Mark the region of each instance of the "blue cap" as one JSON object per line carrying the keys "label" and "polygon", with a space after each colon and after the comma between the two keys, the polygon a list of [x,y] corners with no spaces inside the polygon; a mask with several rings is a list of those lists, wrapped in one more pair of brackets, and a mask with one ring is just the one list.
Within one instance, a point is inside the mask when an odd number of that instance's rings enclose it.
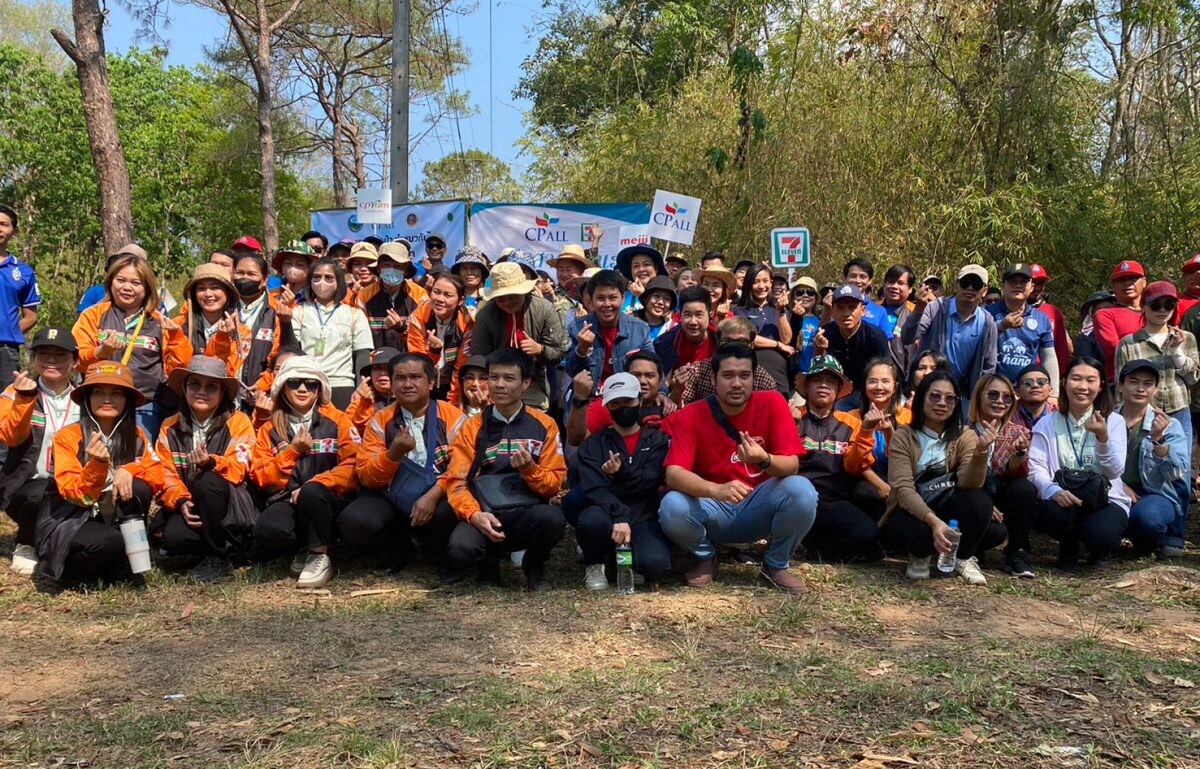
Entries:
{"label": "blue cap", "polygon": [[865,304],[865,299],[860,289],[854,286],[846,284],[839,287],[833,292],[831,301],[834,302],[845,299],[852,299]]}

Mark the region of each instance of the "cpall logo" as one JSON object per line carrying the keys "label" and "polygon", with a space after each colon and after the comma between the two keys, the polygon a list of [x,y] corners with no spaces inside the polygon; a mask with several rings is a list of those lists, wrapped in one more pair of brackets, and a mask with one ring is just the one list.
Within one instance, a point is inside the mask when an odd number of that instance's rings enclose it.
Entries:
{"label": "cpall logo", "polygon": [[687,215],[687,209],[682,208],[676,203],[675,203],[665,205],[665,210],[668,214],[675,215]]}
{"label": "cpall logo", "polygon": [[535,224],[539,227],[547,227],[558,224],[559,218],[550,216],[548,213],[544,212],[539,216],[535,216]]}
{"label": "cpall logo", "polygon": [[687,232],[691,231],[693,226],[693,222],[687,219],[681,218],[687,215],[688,209],[679,206],[679,203],[672,203],[664,204],[664,211],[653,213],[653,220],[655,224]]}
{"label": "cpall logo", "polygon": [[564,243],[568,241],[567,233],[564,229],[556,228],[560,221],[559,217],[555,217],[544,211],[539,215],[534,216],[535,227],[526,228],[524,235],[528,241],[536,243],[550,242],[555,243]]}

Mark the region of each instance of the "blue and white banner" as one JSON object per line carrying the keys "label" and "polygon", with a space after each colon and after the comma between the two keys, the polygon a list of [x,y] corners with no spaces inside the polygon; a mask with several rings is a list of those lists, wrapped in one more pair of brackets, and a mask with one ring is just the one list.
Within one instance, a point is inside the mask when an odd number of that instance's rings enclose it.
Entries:
{"label": "blue and white banner", "polygon": [[402,237],[412,243],[414,256],[418,261],[425,256],[423,245],[426,237],[437,234],[445,240],[447,247],[445,263],[450,265],[458,251],[462,249],[466,241],[467,205],[463,200],[424,203],[416,203],[392,206],[391,225],[374,225],[362,223],[358,220],[357,209],[328,209],[311,212],[311,228],[322,233],[333,243],[345,238],[360,240],[370,235],[375,235],[388,242]]}
{"label": "blue and white banner", "polygon": [[557,204],[472,204],[469,226],[469,241],[494,261],[505,247],[521,248],[538,259],[540,265],[557,256],[567,244],[577,244],[589,247],[587,227],[598,226],[603,231],[599,248],[602,266],[612,268],[620,247],[620,233],[622,226],[646,224],[649,220],[649,206],[643,203],[591,204],[561,205]]}

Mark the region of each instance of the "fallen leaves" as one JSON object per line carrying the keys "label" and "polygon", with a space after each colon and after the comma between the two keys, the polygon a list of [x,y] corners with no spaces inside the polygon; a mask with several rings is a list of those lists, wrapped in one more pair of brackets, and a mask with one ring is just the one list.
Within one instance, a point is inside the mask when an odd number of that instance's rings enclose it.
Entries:
{"label": "fallen leaves", "polygon": [[884,676],[894,672],[896,666],[895,662],[888,660],[882,660],[876,665],[863,671],[868,675],[874,677]]}

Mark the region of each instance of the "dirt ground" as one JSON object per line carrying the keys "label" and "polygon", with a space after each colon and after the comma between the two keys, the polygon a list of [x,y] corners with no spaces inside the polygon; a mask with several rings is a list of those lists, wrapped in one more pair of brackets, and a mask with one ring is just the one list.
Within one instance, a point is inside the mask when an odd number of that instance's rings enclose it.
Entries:
{"label": "dirt ground", "polygon": [[[377,575],[365,564],[344,564],[328,591],[297,592],[281,564],[247,570],[225,585],[196,587],[177,575],[154,573],[145,592],[119,588],[47,598],[0,565],[0,767],[611,767],[738,766],[898,768],[925,767],[1200,767],[1200,558],[1163,566],[1147,559],[1072,578],[1041,568],[1037,580],[1018,581],[991,570],[987,588],[973,588],[958,580],[906,581],[899,562],[853,567],[803,566],[811,593],[798,601],[755,584],[753,566],[722,566],[719,586],[702,591],[668,588],[629,597],[585,592],[574,555],[565,548],[553,563],[558,589],[540,596],[523,593],[518,572],[507,570],[504,590],[438,589],[431,571],[416,565],[397,577]],[[2,531],[0,550],[11,546],[11,531]]]}

